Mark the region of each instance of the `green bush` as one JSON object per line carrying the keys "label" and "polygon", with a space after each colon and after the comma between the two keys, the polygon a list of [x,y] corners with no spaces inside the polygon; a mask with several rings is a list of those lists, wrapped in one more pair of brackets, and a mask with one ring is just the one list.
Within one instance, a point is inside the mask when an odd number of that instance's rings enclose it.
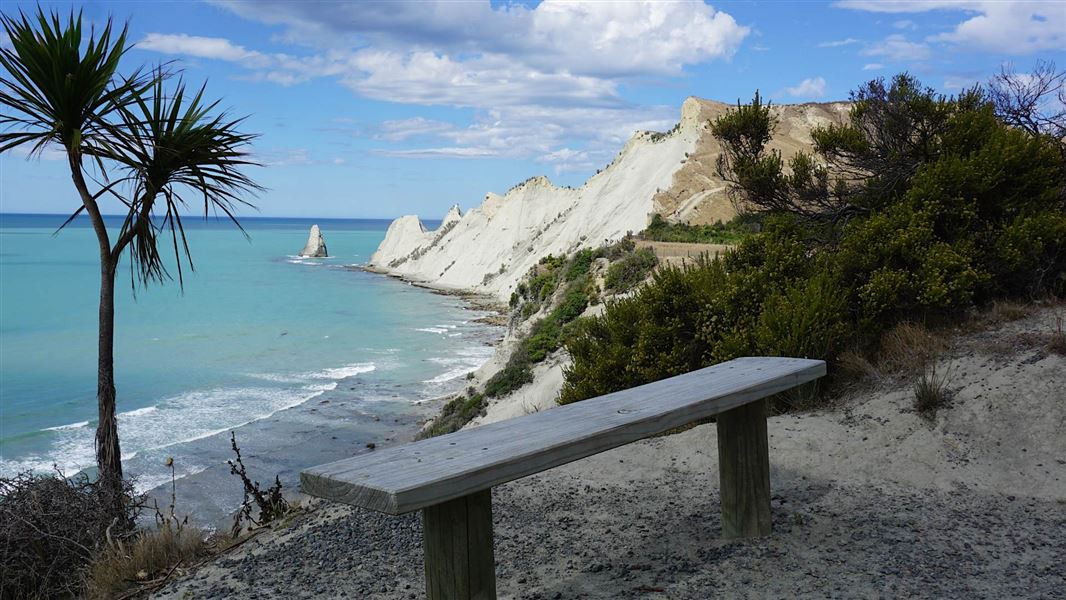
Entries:
{"label": "green bush", "polygon": [[620,259],[608,268],[605,280],[605,287],[609,290],[616,292],[625,292],[645,280],[648,273],[659,263],[653,251],[648,248],[642,248]]}
{"label": "green bush", "polygon": [[529,334],[520,344],[517,353],[524,354],[530,363],[538,363],[542,361],[550,354],[562,346],[564,335],[567,330],[566,326],[582,314],[588,305],[589,301],[587,293],[585,289],[588,284],[587,279],[579,279],[570,285],[562,301],[544,318],[534,324]]}
{"label": "green bush", "polygon": [[483,412],[486,404],[485,396],[476,392],[473,388],[469,388],[465,395],[460,395],[446,403],[437,419],[418,436],[423,439],[451,433],[460,429]]}
{"label": "green bush", "polygon": [[569,322],[580,316],[585,310],[590,302],[587,294],[583,288],[585,283],[583,281],[581,285],[572,287],[568,290],[563,300],[553,311],[553,318],[561,324]]}
{"label": "green bush", "polygon": [[802,357],[818,357],[835,356],[848,335],[850,328],[846,293],[840,282],[825,271],[819,271],[815,276],[799,282],[783,293],[773,295],[765,303],[754,331],[755,351],[758,355]]}
{"label": "green bush", "polygon": [[535,324],[529,335],[520,346],[518,351],[525,354],[529,362],[536,363],[543,361],[549,354],[560,347],[562,327],[557,320],[549,317],[541,320]]}
{"label": "green bush", "polygon": [[998,296],[1022,295],[1035,296],[1045,291],[1061,297],[1066,295],[1066,243],[1066,213],[1059,211],[1047,211],[1042,213],[1018,217],[1004,227],[992,246],[990,266],[994,288],[992,294]]}
{"label": "green bush", "polygon": [[538,264],[544,267],[549,271],[553,271],[564,265],[566,262],[566,257],[557,257],[550,254],[541,258]]}
{"label": "green bush", "polygon": [[652,221],[641,235],[642,239],[665,242],[730,244],[737,243],[752,233],[753,227],[748,218],[742,217],[725,224],[719,222],[712,225],[691,225],[683,223],[671,224],[664,219],[658,214],[654,214]]}
{"label": "green bush", "polygon": [[532,369],[528,359],[522,352],[516,352],[506,366],[498,372],[486,382],[484,394],[488,397],[497,397],[506,395],[533,381]]}
{"label": "green bush", "polygon": [[587,275],[590,270],[592,262],[597,258],[596,251],[589,249],[583,249],[575,253],[568,266],[565,277],[566,282],[572,282]]}
{"label": "green bush", "polygon": [[596,258],[605,258],[612,262],[616,261],[621,258],[631,253],[635,250],[635,241],[629,237],[627,237],[612,244],[599,248],[595,253]]}

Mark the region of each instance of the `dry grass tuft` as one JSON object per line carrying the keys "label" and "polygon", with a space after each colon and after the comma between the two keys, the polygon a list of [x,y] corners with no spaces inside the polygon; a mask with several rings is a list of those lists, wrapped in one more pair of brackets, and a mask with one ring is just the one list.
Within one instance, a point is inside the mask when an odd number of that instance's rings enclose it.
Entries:
{"label": "dry grass tuft", "polygon": [[801,411],[813,409],[825,405],[823,387],[819,381],[815,380],[783,392],[772,397],[769,408],[773,412]]}
{"label": "dry grass tuft", "polygon": [[880,371],[863,355],[853,350],[848,350],[841,353],[837,360],[837,365],[845,375],[851,378],[862,380],[863,379],[879,379],[881,375]]}
{"label": "dry grass tuft", "polygon": [[993,302],[990,308],[980,316],[984,325],[995,325],[1005,323],[1022,319],[1032,315],[1036,309],[1036,305],[1011,301],[1000,301],[998,300]]}
{"label": "dry grass tuft", "polygon": [[1061,355],[1066,356],[1066,331],[1064,331],[1064,317],[1061,315],[1056,315],[1056,323],[1055,330],[1051,333],[1050,340],[1047,346],[1048,351]]}
{"label": "dry grass tuft", "polygon": [[948,386],[950,376],[948,368],[938,368],[934,360],[922,373],[914,384],[915,410],[922,416],[931,420],[935,415],[938,409],[946,405],[951,400],[951,393]]}
{"label": "dry grass tuft", "polygon": [[187,566],[208,553],[205,533],[197,528],[165,522],[154,529],[143,530],[133,539],[127,542],[112,543],[93,561],[89,568],[86,590],[88,598],[117,598],[128,592],[149,591],[164,581],[181,565]]}
{"label": "dry grass tuft", "polygon": [[880,371],[884,373],[901,374],[920,373],[948,347],[943,336],[937,335],[922,325],[908,322],[904,322],[887,331],[882,337],[876,363]]}

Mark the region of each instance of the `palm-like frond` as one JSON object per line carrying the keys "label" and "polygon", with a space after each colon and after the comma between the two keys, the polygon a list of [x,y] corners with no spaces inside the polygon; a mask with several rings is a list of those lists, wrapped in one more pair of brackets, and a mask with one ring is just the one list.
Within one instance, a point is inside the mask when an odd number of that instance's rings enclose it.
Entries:
{"label": "palm-like frond", "polygon": [[107,117],[130,101],[148,82],[137,72],[127,78],[116,75],[119,61],[128,48],[126,26],[115,35],[112,20],[108,20],[98,35],[92,30],[84,42],[80,13],[71,12],[65,25],[57,12],[47,14],[39,8],[33,21],[20,11],[18,18],[0,14],[0,23],[10,39],[11,48],[0,48],[0,64],[6,73],[0,74],[0,102],[5,107],[0,119],[0,153],[28,143],[31,155],[40,153],[50,143],[60,144],[72,157],[79,158],[82,149],[106,146],[108,129]]}
{"label": "palm-like frond", "polygon": [[167,78],[159,73],[147,94],[137,96],[133,103],[119,110],[122,124],[113,147],[102,154],[120,164],[134,183],[134,191],[129,197],[131,205],[114,250],[116,258],[127,244],[131,246],[131,268],[140,282],[161,281],[168,277],[158,246],[159,234],[169,232],[175,255],[180,283],[182,279],[182,255],[191,269],[192,263],[179,209],[202,197],[205,218],[212,211],[219,211],[241,228],[233,212],[238,205],[252,206],[245,197],[263,189],[241,171],[244,167],[256,165],[249,157],[248,144],[258,136],[237,131],[245,119],[228,117],[224,111],[213,114],[219,102],[205,103],[203,86],[193,95],[188,95],[180,77],[169,95],[166,88]]}

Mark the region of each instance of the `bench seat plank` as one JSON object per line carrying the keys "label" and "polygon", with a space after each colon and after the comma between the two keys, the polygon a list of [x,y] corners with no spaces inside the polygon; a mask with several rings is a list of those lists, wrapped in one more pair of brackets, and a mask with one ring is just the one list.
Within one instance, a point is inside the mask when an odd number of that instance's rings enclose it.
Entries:
{"label": "bench seat plank", "polygon": [[671,378],[538,413],[381,450],[307,469],[301,473],[301,487],[307,494],[395,515],[439,504],[706,418],[824,376],[825,361],[791,358],[751,357],[737,359]]}

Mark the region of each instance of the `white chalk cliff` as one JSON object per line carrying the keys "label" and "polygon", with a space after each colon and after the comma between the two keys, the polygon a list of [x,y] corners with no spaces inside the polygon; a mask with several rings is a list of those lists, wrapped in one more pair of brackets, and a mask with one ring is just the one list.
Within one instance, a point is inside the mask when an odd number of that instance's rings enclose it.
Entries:
{"label": "white chalk cliff", "polygon": [[321,258],[328,257],[328,253],[325,241],[317,224],[313,224],[310,230],[308,241],[303,249],[298,256],[307,257],[312,257]]}
{"label": "white chalk cliff", "polygon": [[[578,188],[556,187],[544,176],[529,178],[501,196],[489,192],[479,206],[462,215],[454,205],[438,229],[428,232],[417,216],[409,215],[395,219],[367,267],[442,289],[478,291],[505,301],[522,276],[546,254],[566,254],[582,247],[596,246],[644,229],[655,212],[673,220],[697,223],[729,219],[735,213],[725,193],[726,185],[714,172],[714,161],[721,149],[709,131],[709,122],[731,106],[690,97],[683,104],[680,124],[668,133],[638,132],[627,143],[613,162]],[[775,107],[779,122],[771,146],[780,150],[786,158],[811,144],[809,132],[815,126],[841,120],[846,113],[846,103],[790,105]]]}

